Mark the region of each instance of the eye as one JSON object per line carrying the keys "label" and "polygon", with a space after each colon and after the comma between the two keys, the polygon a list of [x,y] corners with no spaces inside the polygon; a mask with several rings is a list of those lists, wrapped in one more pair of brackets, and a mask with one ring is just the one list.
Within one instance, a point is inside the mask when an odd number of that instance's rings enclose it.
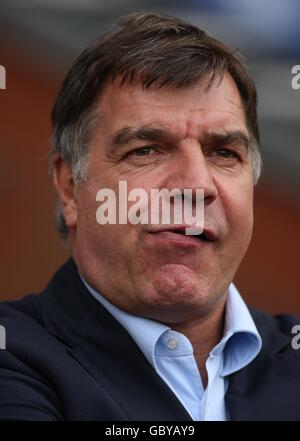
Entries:
{"label": "eye", "polygon": [[217,155],[218,156],[222,158],[237,158],[237,154],[236,152],[226,148],[219,148],[215,151]]}
{"label": "eye", "polygon": [[153,163],[158,161],[161,157],[162,151],[161,147],[158,145],[152,144],[154,145],[145,145],[140,147],[134,148],[133,148],[124,155],[123,159],[130,162],[134,163],[138,165],[142,165],[153,164]]}
{"label": "eye", "polygon": [[138,157],[153,155],[151,154],[155,153],[155,149],[152,147],[140,147],[142,148],[138,148],[130,152],[131,155],[140,156]]}

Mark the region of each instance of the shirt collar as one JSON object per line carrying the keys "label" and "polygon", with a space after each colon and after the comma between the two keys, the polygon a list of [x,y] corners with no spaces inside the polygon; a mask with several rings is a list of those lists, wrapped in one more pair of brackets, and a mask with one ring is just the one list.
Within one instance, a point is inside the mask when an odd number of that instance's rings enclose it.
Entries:
{"label": "shirt collar", "polygon": [[262,341],[252,317],[246,305],[234,284],[231,284],[228,291],[228,296],[226,306],[225,320],[223,337],[218,345],[214,348],[212,352],[221,350],[224,351],[223,369],[221,375],[226,376],[231,374],[243,368],[256,358],[262,347]]}
{"label": "shirt collar", "polygon": [[[209,355],[214,356],[223,355],[223,368],[221,374],[223,376],[229,375],[241,369],[247,365],[257,356],[261,349],[262,343],[261,339],[251,315],[245,303],[233,283],[229,285],[223,336],[221,340],[213,349]],[[126,330],[142,352],[148,361],[154,368],[156,367],[155,352],[159,341],[171,328],[159,322],[127,313],[113,305],[85,281],[81,275],[80,276],[82,281],[91,295],[101,303]]]}

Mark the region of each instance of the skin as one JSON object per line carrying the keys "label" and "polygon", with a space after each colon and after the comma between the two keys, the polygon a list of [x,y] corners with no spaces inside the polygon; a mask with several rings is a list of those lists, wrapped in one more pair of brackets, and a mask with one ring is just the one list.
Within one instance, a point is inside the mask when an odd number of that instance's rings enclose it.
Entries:
{"label": "skin", "polygon": [[[205,362],[210,351],[222,336],[224,311],[228,286],[232,281],[250,242],[253,224],[253,186],[251,156],[244,142],[236,140],[228,145],[217,142],[212,135],[237,130],[250,139],[242,103],[237,87],[231,77],[227,73],[221,82],[216,84],[207,92],[204,80],[192,86],[183,88],[162,87],[143,90],[140,85],[121,85],[116,80],[106,86],[99,100],[101,114],[91,140],[87,181],[78,185],[74,184],[70,168],[58,155],[54,161],[54,182],[60,197],[65,220],[68,227],[73,256],[82,275],[92,286],[118,307],[131,313],[163,322],[187,336],[192,343],[203,382],[207,381]],[[151,234],[148,225],[99,225],[96,221],[96,211],[100,204],[96,200],[96,194],[100,188],[111,188],[118,194],[119,180],[127,180],[129,191],[134,188],[144,189],[149,194],[151,188],[179,188],[204,189],[205,201],[205,227],[214,233],[214,241],[206,242],[170,233]],[[112,141],[117,132],[127,127],[138,128],[147,126],[168,131],[168,137],[127,141],[119,145],[114,145]]]}

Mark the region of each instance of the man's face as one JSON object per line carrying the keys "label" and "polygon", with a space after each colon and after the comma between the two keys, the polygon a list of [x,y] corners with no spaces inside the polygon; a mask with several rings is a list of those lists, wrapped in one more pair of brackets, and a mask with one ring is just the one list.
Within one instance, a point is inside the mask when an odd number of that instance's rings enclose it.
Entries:
{"label": "man's face", "polygon": [[[71,241],[74,257],[81,273],[89,283],[115,305],[130,312],[165,322],[174,323],[194,318],[214,309],[223,299],[250,242],[253,223],[252,203],[253,195],[252,166],[246,140],[250,138],[247,128],[241,99],[235,83],[229,75],[225,75],[224,80],[207,91],[202,81],[191,87],[181,88],[163,87],[159,89],[152,88],[145,90],[140,86],[119,85],[116,81],[108,84],[100,98],[100,117],[91,142],[88,163],[88,178],[85,183],[77,185],[74,192],[76,216],[76,221],[71,230]],[[96,211],[99,206],[95,196],[100,189],[107,188],[114,190],[118,199],[119,181],[127,181],[128,192],[133,189],[143,189],[150,195],[150,189],[204,189],[205,202],[204,225],[210,240],[205,240],[169,231],[156,232],[158,226],[137,224],[99,225],[96,220]]]}

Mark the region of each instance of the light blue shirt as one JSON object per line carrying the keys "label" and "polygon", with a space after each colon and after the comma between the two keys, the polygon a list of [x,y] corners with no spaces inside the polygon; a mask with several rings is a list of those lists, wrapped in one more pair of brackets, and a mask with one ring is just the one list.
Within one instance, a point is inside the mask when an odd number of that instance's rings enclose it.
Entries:
{"label": "light blue shirt", "polygon": [[230,419],[224,398],[228,384],[228,376],[249,364],[260,352],[262,344],[260,336],[248,309],[236,288],[232,283],[229,288],[226,309],[224,331],[222,339],[212,350],[206,362],[206,366],[208,377],[207,387],[204,389],[193,351],[192,345],[188,338],[182,334],[161,323],[148,319],[129,314],[114,306],[95,290],[81,277],[83,282],[88,290],[120,323],[130,335],[151,365],[180,401],[194,421],[222,421]]}

